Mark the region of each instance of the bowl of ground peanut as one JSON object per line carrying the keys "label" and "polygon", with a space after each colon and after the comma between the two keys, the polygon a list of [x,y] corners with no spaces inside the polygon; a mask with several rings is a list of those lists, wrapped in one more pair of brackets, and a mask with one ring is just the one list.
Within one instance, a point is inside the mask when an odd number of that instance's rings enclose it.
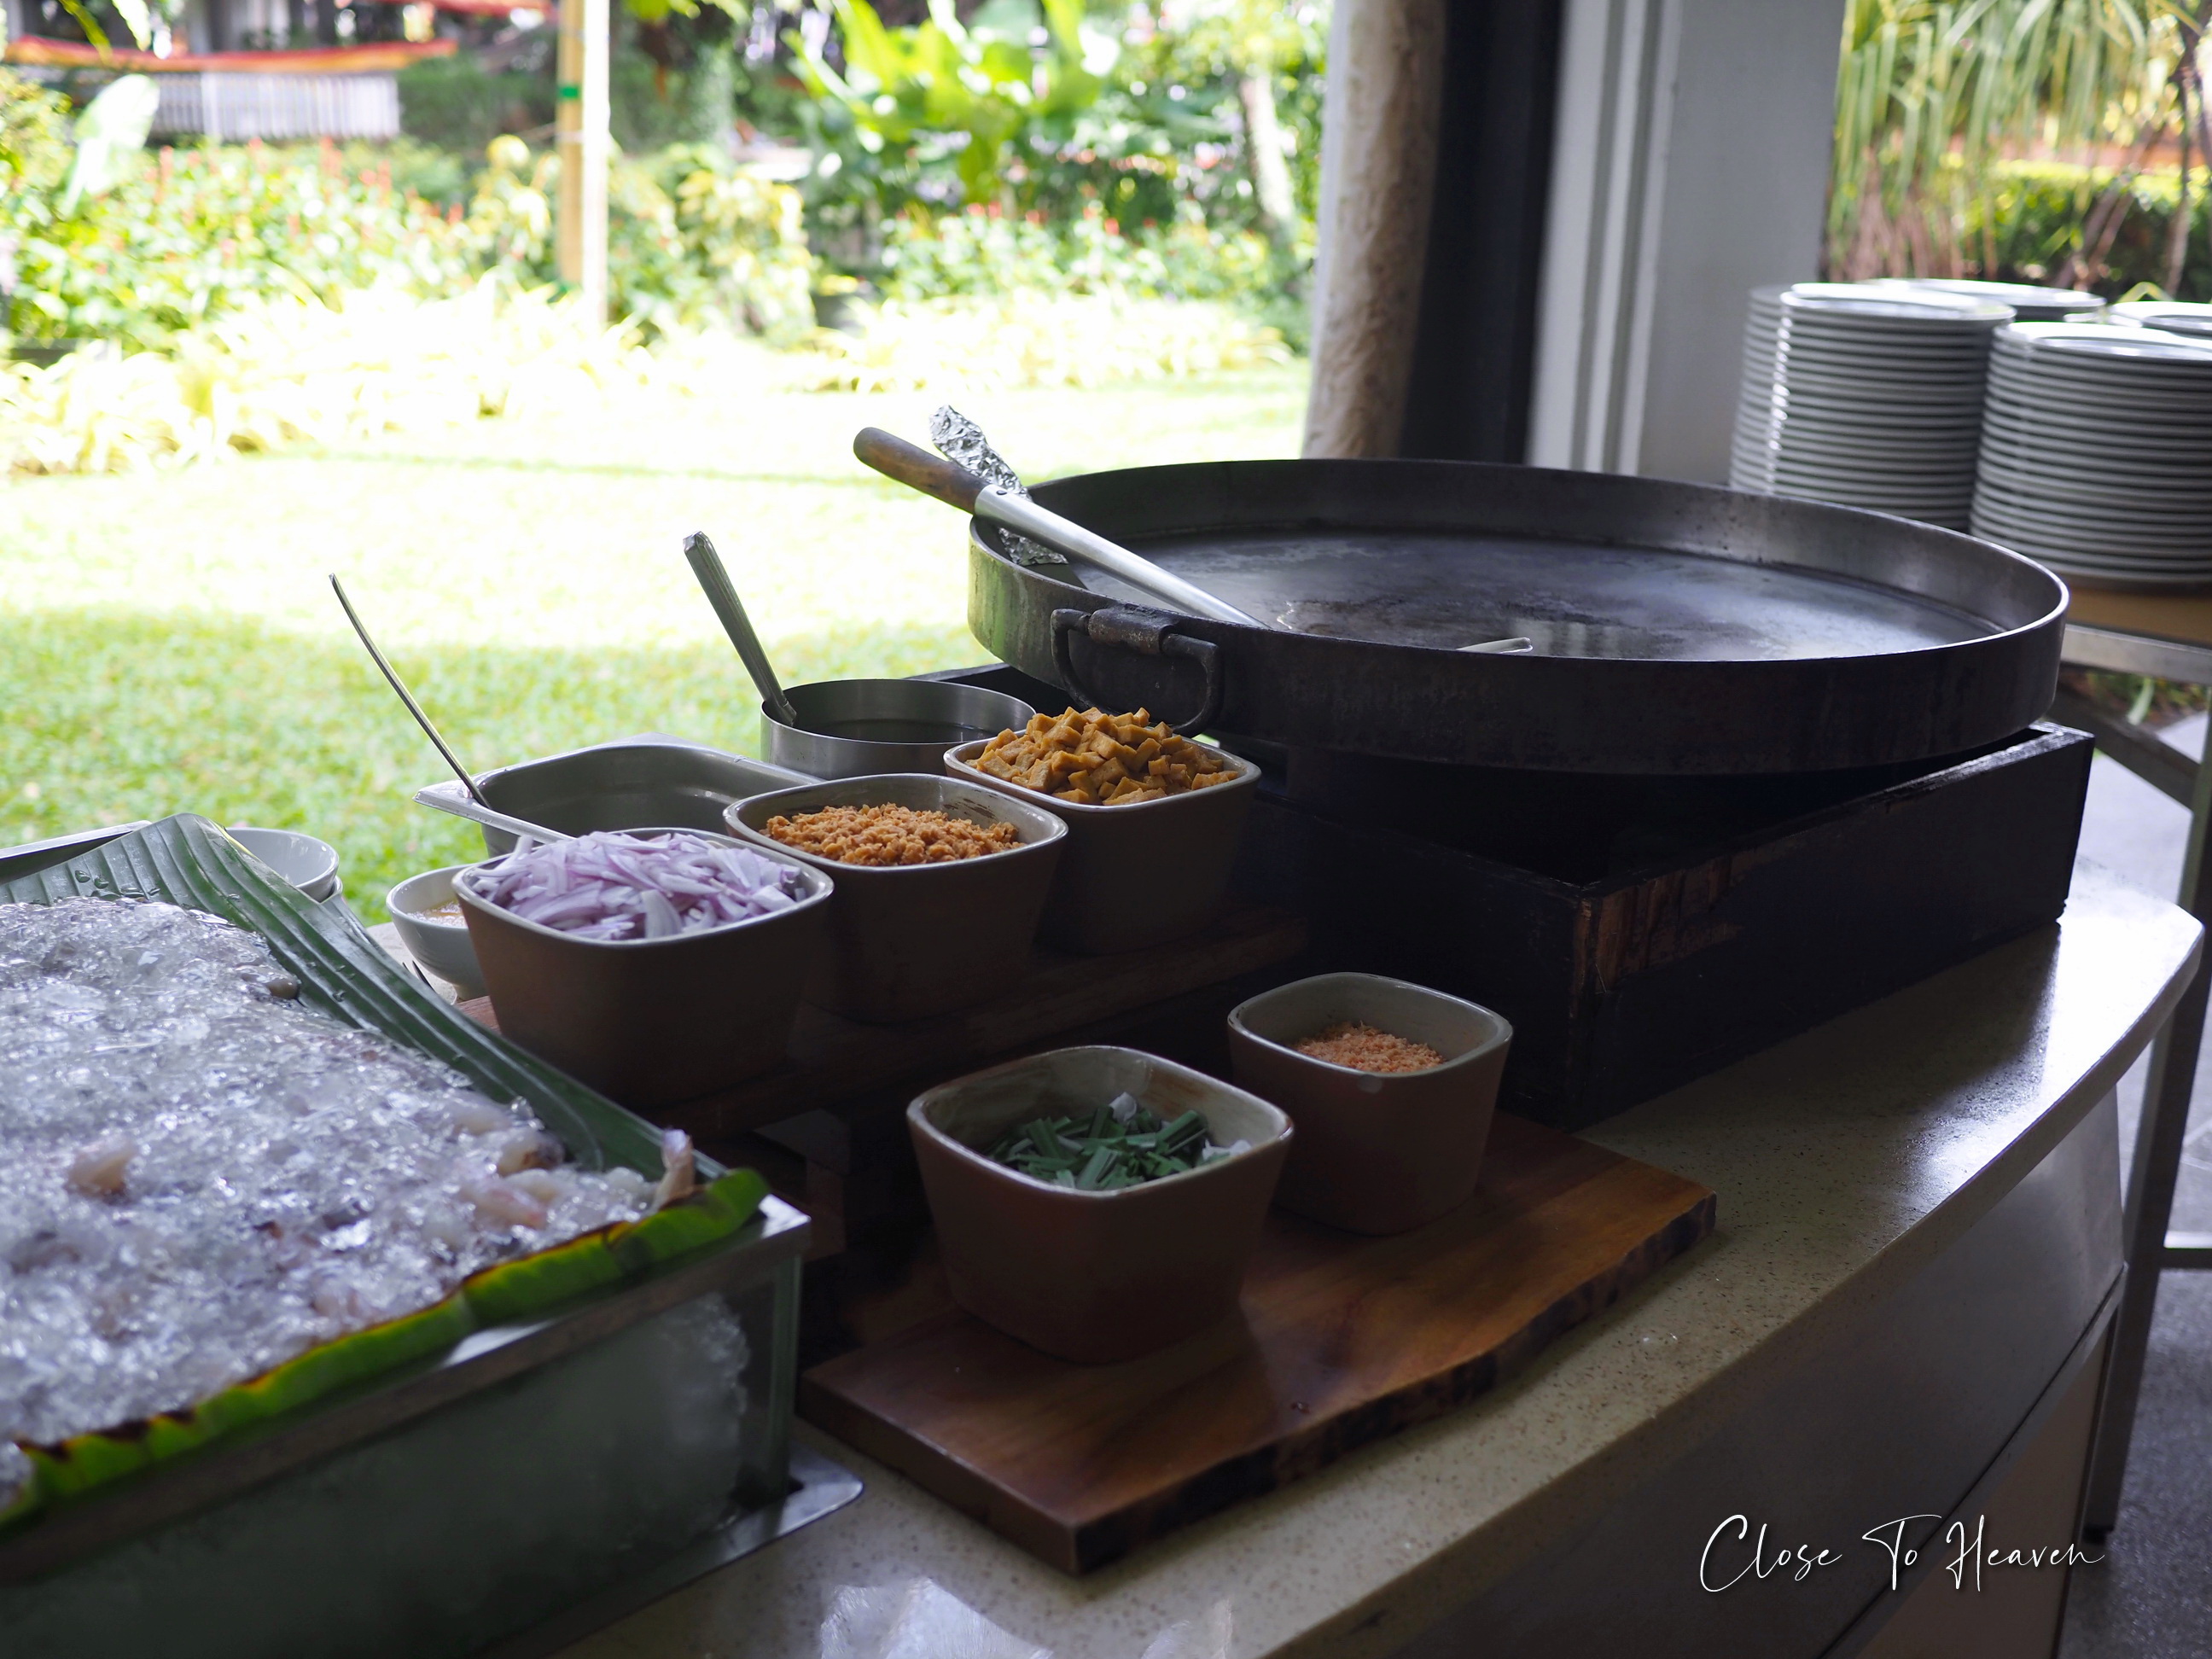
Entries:
{"label": "bowl of ground peanut", "polygon": [[1241,757],[1179,737],[1143,710],[1119,715],[1070,708],[1060,715],[1036,715],[1023,728],[949,750],[944,759],[948,775],[1037,804],[1066,823],[1069,841],[1043,924],[1047,942],[1084,954],[1112,953],[1163,943],[1200,931],[1213,918],[1225,893],[1240,836],[1255,794],[1260,769]]}
{"label": "bowl of ground peanut", "polygon": [[726,808],[725,818],[733,834],[828,872],[836,885],[829,915],[830,943],[807,985],[806,1000],[869,1023],[893,1023],[945,1013],[986,1000],[1012,983],[1024,969],[1067,831],[1053,814],[1000,793],[943,776],[915,774],[837,780],[754,796]]}
{"label": "bowl of ground peanut", "polygon": [[1286,1112],[1297,1129],[1276,1199],[1285,1209],[1351,1231],[1383,1235],[1417,1229],[1468,1200],[1475,1189],[1511,1036],[1510,1024],[1491,1009],[1420,986],[1369,974],[1334,973],[1298,981],[1249,999],[1231,1012],[1227,1024],[1236,1083]]}

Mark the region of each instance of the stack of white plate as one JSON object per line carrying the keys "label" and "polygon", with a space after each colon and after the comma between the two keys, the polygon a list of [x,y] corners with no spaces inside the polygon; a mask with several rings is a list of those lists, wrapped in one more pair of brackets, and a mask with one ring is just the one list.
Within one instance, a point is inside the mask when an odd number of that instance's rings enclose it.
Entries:
{"label": "stack of white plate", "polygon": [[2104,311],[2106,302],[2094,293],[2022,283],[1972,279],[1899,278],[1879,280],[1875,285],[1941,292],[2008,305],[2018,321],[2090,320]]}
{"label": "stack of white plate", "polygon": [[2044,323],[2014,325],[1999,331],[1991,363],[1972,530],[2091,585],[2147,590],[2212,585],[2212,341],[2146,327]]}
{"label": "stack of white plate", "polygon": [[1753,290],[1747,331],[1730,478],[1735,488],[1823,500],[1964,529],[1970,512],[1990,336],[2013,315],[2004,305],[1971,297],[1881,284],[1803,283]]}
{"label": "stack of white plate", "polygon": [[2111,308],[2110,320],[2132,325],[2150,327],[2190,337],[2212,338],[2212,305],[2171,301],[2143,301],[2117,304]]}

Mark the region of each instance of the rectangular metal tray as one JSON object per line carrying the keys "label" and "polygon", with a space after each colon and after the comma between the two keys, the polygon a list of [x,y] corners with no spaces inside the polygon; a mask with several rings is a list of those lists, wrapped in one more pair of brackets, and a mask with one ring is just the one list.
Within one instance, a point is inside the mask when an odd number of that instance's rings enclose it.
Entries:
{"label": "rectangular metal tray", "polygon": [[[544,1317],[477,1331],[442,1357],[392,1371],[47,1509],[0,1545],[0,1584],[46,1576],[89,1553],[244,1491],[283,1472],[386,1431],[572,1352],[699,1294],[751,1295],[773,1311],[755,1340],[769,1359],[765,1413],[750,1413],[741,1502],[779,1502],[787,1489],[788,1432],[795,1364],[799,1263],[810,1236],[807,1217],[770,1196],[741,1231],[630,1281],[550,1310]],[[393,1037],[459,1069],[499,1097],[525,1100],[586,1164],[638,1161],[658,1146],[659,1131],[454,1012],[395,964],[341,903],[314,905],[202,819],[179,818],[121,836],[99,831],[73,859],[10,872],[0,901],[71,896],[161,897],[221,915],[261,934],[301,984],[301,998],[347,1023]],[[702,1157],[702,1174],[711,1180],[721,1169]]]}
{"label": "rectangular metal tray", "polygon": [[356,1444],[561,1358],[702,1294],[740,1295],[783,1276],[769,1359],[770,1396],[752,1443],[744,1446],[743,1502],[747,1509],[779,1500],[787,1488],[796,1326],[798,1265],[805,1249],[809,1224],[805,1214],[771,1197],[763,1200],[761,1215],[729,1246],[705,1250],[646,1279],[580,1302],[550,1318],[477,1331],[441,1359],[382,1376],[343,1395],[313,1402],[291,1416],[148,1469],[44,1514],[16,1537],[0,1540],[0,1584],[41,1577],[102,1548],[244,1492],[282,1473]]}
{"label": "rectangular metal tray", "polygon": [[[816,781],[782,768],[662,733],[647,733],[505,766],[477,775],[477,784],[486,802],[498,811],[568,834],[647,827],[724,830],[723,809],[740,799]],[[449,779],[424,786],[411,797],[418,803],[447,810],[465,794],[458,780]],[[488,854],[496,855],[512,848],[513,837],[487,826],[483,831]]]}

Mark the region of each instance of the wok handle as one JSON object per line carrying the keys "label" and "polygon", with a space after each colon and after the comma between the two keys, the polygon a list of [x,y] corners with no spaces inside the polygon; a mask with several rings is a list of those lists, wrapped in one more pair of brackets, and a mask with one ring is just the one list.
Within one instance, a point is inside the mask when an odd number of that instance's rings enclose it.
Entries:
{"label": "wok handle", "polygon": [[1109,605],[1095,611],[1059,609],[1051,613],[1053,656],[1062,685],[1078,705],[1100,706],[1102,701],[1084,690],[1073,664],[1069,639],[1079,631],[1097,647],[1119,647],[1148,656],[1179,656],[1198,662],[1204,675],[1204,693],[1200,708],[1189,720],[1169,724],[1177,735],[1206,729],[1219,714],[1224,692],[1221,658],[1217,644],[1175,631],[1182,617],[1136,606]]}
{"label": "wok handle", "polygon": [[973,514],[977,497],[987,482],[966,468],[872,426],[860,430],[854,441],[854,454],[873,470],[921,492]]}

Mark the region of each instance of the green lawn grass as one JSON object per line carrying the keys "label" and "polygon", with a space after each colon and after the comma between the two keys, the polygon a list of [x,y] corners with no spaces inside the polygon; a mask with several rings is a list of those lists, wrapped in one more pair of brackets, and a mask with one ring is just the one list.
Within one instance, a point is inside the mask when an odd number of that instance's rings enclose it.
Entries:
{"label": "green lawn grass", "polygon": [[[0,489],[0,847],[98,824],[178,811],[308,830],[336,843],[356,909],[379,921],[387,886],[413,872],[482,854],[474,830],[406,799],[443,769],[347,631],[325,579],[339,571],[371,628],[464,758],[480,769],[649,729],[759,753],[756,701],[679,553],[686,532],[711,532],[787,680],[913,672],[987,659],[965,628],[962,520],[868,473],[849,457],[851,434],[869,423],[921,438],[933,397],[763,394],[738,388],[726,400],[664,398],[529,426],[497,422],[337,454],[276,456],[173,474],[18,480]],[[1079,392],[1005,393],[960,402],[1029,477],[1165,461],[1295,453],[1304,375],[1285,371]]]}

